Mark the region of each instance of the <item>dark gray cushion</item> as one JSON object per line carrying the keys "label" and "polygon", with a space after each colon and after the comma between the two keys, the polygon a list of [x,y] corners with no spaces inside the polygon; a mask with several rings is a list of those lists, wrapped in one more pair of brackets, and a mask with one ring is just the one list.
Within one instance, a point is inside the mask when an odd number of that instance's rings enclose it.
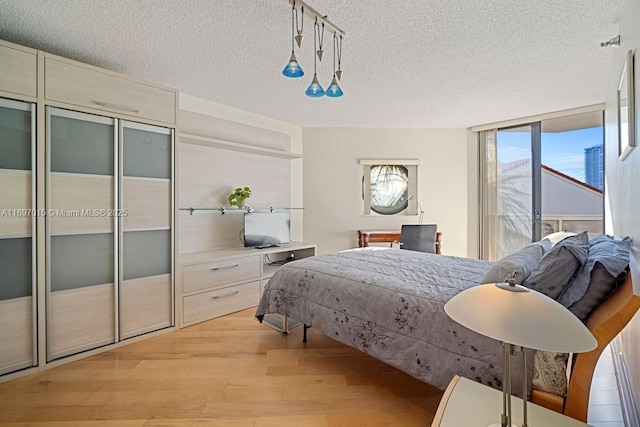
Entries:
{"label": "dark gray cushion", "polygon": [[537,267],[544,254],[551,249],[551,243],[547,240],[534,242],[525,246],[521,249],[498,260],[489,270],[485,275],[482,283],[498,283],[505,282],[507,279],[514,278],[516,284],[520,284],[529,277],[529,276]]}
{"label": "dark gray cushion", "polygon": [[[576,276],[574,280],[559,299],[559,302],[566,307],[570,307],[584,297],[593,279],[592,271],[598,262],[604,270],[609,273],[610,278],[606,278],[600,271],[597,277],[601,278],[605,278],[604,283],[605,289],[611,286],[611,280],[615,280],[628,267],[632,241],[629,236],[619,240],[607,235],[593,237],[589,243],[589,250],[587,259],[583,268]],[[594,290],[595,294],[607,293],[606,290]],[[588,307],[593,303],[587,303]]]}
{"label": "dark gray cushion", "polygon": [[586,232],[566,238],[555,244],[551,250],[544,255],[537,268],[522,285],[540,292],[554,299],[559,297],[570,283],[573,277],[582,267],[586,261],[589,247],[588,244],[588,234]]}
{"label": "dark gray cushion", "polygon": [[585,322],[591,313],[598,305],[612,294],[624,280],[628,274],[626,270],[616,277],[611,275],[601,263],[596,261],[591,271],[590,275],[591,279],[584,296],[579,300],[570,306],[568,309],[582,321]]}

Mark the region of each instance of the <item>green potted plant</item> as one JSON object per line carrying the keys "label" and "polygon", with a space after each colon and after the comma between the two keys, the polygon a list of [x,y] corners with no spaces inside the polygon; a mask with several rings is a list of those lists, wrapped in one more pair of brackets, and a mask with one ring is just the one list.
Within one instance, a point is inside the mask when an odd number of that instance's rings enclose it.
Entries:
{"label": "green potted plant", "polygon": [[250,187],[244,186],[246,187],[239,187],[235,189],[233,193],[229,194],[228,199],[230,206],[244,207],[246,199],[248,199],[251,195],[251,191]]}

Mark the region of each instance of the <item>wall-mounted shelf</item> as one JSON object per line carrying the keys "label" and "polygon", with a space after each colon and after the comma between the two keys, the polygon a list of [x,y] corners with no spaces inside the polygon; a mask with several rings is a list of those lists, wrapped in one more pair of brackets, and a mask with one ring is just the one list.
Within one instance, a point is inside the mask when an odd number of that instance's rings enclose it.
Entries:
{"label": "wall-mounted shelf", "polygon": [[185,133],[180,133],[179,136],[180,142],[190,144],[203,146],[207,147],[218,148],[254,154],[291,159],[302,158],[302,154],[288,152],[274,149],[233,142]]}
{"label": "wall-mounted shelf", "polygon": [[194,211],[218,211],[223,215],[227,212],[253,212],[257,211],[266,212],[273,212],[281,210],[301,210],[305,208],[279,207],[243,207],[224,206],[220,207],[195,207],[179,208],[179,210],[184,211],[189,211],[192,216]]}

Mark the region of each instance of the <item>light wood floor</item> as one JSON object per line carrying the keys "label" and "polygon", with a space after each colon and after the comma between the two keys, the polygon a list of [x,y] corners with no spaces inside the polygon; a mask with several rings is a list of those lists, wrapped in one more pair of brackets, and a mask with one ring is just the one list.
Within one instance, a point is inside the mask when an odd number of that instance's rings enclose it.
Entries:
{"label": "light wood floor", "polygon": [[26,377],[0,384],[0,426],[60,427],[99,426],[152,427],[169,426],[192,427],[277,427],[299,426],[306,427],[391,426],[395,427],[430,426],[442,392],[360,352],[338,343],[316,330],[309,328],[307,344],[301,343],[302,327],[295,328],[286,337],[253,319],[254,309],[244,311],[126,346]]}

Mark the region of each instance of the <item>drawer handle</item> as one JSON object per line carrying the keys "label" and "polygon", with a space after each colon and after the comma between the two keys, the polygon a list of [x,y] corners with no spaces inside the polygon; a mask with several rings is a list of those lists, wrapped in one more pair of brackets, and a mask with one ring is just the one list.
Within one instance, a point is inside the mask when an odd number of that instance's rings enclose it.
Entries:
{"label": "drawer handle", "polygon": [[138,114],[139,114],[143,111],[127,106],[110,103],[98,101],[94,101],[95,104],[103,107],[121,110]]}
{"label": "drawer handle", "polygon": [[236,291],[225,294],[217,295],[212,296],[212,299],[217,299],[223,297],[231,296],[236,295],[240,293],[240,291]]}
{"label": "drawer handle", "polygon": [[219,267],[215,267],[210,270],[214,271],[221,270],[223,269],[239,267],[239,264],[232,264],[234,265],[230,265]]}

